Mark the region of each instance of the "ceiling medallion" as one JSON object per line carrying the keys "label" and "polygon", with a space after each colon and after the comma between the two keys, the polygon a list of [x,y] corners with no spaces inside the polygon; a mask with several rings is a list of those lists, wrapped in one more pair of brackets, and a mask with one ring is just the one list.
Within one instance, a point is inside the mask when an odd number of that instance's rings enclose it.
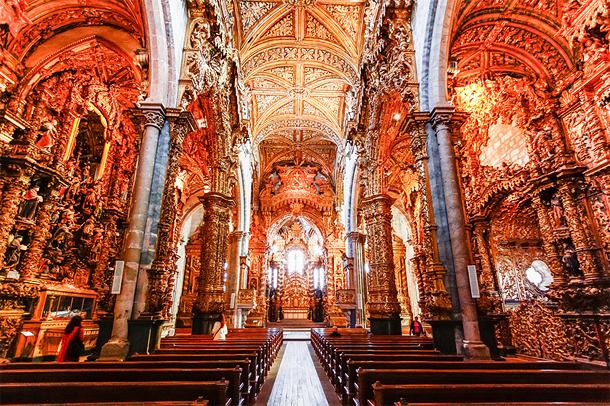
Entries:
{"label": "ceiling medallion", "polygon": [[306,88],[300,86],[296,86],[288,90],[288,94],[289,96],[294,98],[297,100],[302,100],[308,97],[309,97],[309,90]]}
{"label": "ceiling medallion", "polygon": [[316,0],[284,0],[285,3],[291,7],[297,9],[306,9],[312,6],[316,3]]}

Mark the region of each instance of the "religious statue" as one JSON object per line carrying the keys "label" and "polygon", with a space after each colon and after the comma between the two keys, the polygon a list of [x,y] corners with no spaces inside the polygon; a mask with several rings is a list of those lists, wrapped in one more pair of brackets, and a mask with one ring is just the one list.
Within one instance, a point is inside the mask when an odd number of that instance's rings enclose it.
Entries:
{"label": "religious statue", "polygon": [[40,137],[36,143],[37,147],[44,151],[50,151],[50,150],[54,144],[55,139],[57,136],[57,130],[56,128],[57,124],[57,120],[53,120],[45,123],[40,129],[39,133],[39,137]]}
{"label": "religious statue", "polygon": [[535,135],[534,144],[540,154],[540,159],[545,159],[551,156],[554,152],[554,147],[552,146],[551,133],[550,127],[540,131]]}
{"label": "religious statue", "polygon": [[22,252],[26,250],[28,247],[22,244],[23,236],[17,234],[9,244],[6,251],[6,255],[5,268],[14,268],[20,263],[21,257]]}
{"label": "religious statue", "polygon": [[584,276],[582,271],[576,254],[575,247],[571,243],[565,242],[563,243],[564,253],[562,260],[564,269],[568,274],[571,277],[579,278]]}
{"label": "religious statue", "polygon": [[559,194],[555,194],[552,199],[553,213],[554,220],[555,224],[555,228],[566,228],[566,221],[562,204]]}
{"label": "religious statue", "polygon": [[30,220],[34,217],[39,202],[43,202],[43,197],[38,195],[38,191],[40,190],[40,186],[34,186],[27,192],[24,197],[24,201],[21,206],[19,217],[26,220]]}

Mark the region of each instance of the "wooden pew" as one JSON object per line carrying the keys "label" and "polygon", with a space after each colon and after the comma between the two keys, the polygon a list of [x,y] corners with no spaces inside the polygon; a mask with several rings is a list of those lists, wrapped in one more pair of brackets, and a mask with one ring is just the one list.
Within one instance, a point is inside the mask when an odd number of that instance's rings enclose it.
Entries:
{"label": "wooden pew", "polygon": [[580,385],[564,384],[475,384],[441,385],[384,385],[377,382],[373,385],[374,395],[374,400],[369,400],[367,406],[378,406],[393,405],[403,399],[407,404],[422,403],[454,404],[465,403],[492,404],[497,401],[508,402],[513,405],[522,402],[608,402],[610,391],[606,385],[584,384]]}
{"label": "wooden pew", "polygon": [[[173,401],[165,402],[104,402],[99,405],[108,406],[189,406],[193,405],[200,406],[211,406],[207,400],[201,398],[193,402],[189,401],[171,402]],[[87,402],[89,403],[69,403],[69,406],[89,406],[93,403]],[[41,404],[32,404],[31,405],[23,404],[20,406],[38,406]],[[12,406],[10,405],[4,405],[7,406]]]}
{"label": "wooden pew", "polygon": [[336,390],[343,396],[342,389],[346,382],[347,362],[350,360],[362,361],[363,360],[396,361],[411,361],[434,362],[454,361],[455,362],[464,360],[461,356],[453,355],[433,354],[429,355],[407,354],[377,354],[374,352],[369,352],[371,353],[359,354],[341,353],[337,369],[333,372],[337,383]]}
{"label": "wooden pew", "polygon": [[[204,368],[230,369],[237,368],[241,368],[240,380],[241,394],[243,399],[248,402],[255,397],[250,380],[250,359],[236,359],[232,360],[207,360],[203,362],[193,361],[137,361],[117,362],[51,363],[12,363],[0,365],[0,382],[4,381],[5,372],[26,370],[35,371],[43,380],[47,376],[49,371],[70,370],[78,369],[82,371],[95,370],[99,369],[110,370],[118,369],[136,371],[155,369],[177,369],[192,370]],[[109,370],[109,375],[113,372]]]}
{"label": "wooden pew", "polygon": [[160,382],[68,382],[56,383],[52,382],[26,383],[0,383],[0,389],[3,405],[44,404],[53,404],[86,403],[90,404],[116,402],[137,402],[144,403],[170,401],[193,402],[200,398],[207,399],[210,405],[230,406],[231,401],[227,396],[228,381],[219,381],[209,382],[203,381],[186,382],[162,381]]}
{"label": "wooden pew", "polygon": [[43,375],[38,369],[5,371],[0,372],[0,382],[5,383],[28,383],[36,384],[42,382],[102,382],[106,381],[131,382],[180,381],[205,381],[228,380],[227,395],[232,400],[231,404],[235,406],[241,406],[243,402],[242,395],[241,368],[223,369],[204,369],[200,368],[192,369],[146,369],[142,370],[126,369],[105,369],[101,368],[95,369],[82,369],[77,367],[73,369],[47,369]]}
{"label": "wooden pew", "polygon": [[355,387],[357,395],[354,399],[355,406],[367,406],[369,400],[374,399],[373,384],[380,382],[386,385],[398,385],[402,384],[417,385],[500,384],[553,384],[580,385],[587,384],[605,386],[610,390],[610,373],[606,371],[543,370],[526,370],[520,369],[504,370],[482,369],[382,369],[358,369],[358,381]]}
{"label": "wooden pew", "polygon": [[343,378],[346,384],[343,388],[342,395],[342,400],[343,404],[354,404],[353,400],[356,396],[355,387],[358,377],[357,372],[358,368],[367,369],[433,369],[458,370],[469,369],[483,369],[490,370],[501,369],[508,370],[512,369],[521,370],[576,370],[580,369],[581,364],[576,364],[565,362],[549,361],[527,362],[509,362],[487,361],[466,362],[460,361],[443,361],[439,362],[419,361],[397,361],[375,360],[368,359],[362,360],[351,359],[347,361],[347,371]]}
{"label": "wooden pew", "polygon": [[248,388],[248,403],[253,404],[260,387],[259,383],[260,379],[258,372],[256,361],[257,354],[253,352],[245,354],[159,354],[137,355],[132,356],[128,362],[146,362],[150,363],[165,362],[179,362],[194,362],[204,366],[209,362],[224,361],[233,361],[246,360],[250,361],[250,368]]}

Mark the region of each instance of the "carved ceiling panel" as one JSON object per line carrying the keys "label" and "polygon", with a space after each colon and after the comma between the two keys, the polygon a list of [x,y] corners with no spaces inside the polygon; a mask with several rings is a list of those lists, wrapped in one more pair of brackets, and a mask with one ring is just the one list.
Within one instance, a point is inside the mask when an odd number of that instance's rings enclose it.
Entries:
{"label": "carved ceiling panel", "polygon": [[306,157],[326,169],[331,174],[337,152],[342,148],[346,105],[345,98],[359,79],[358,62],[362,47],[363,18],[362,13],[363,3],[359,1],[286,0],[282,1],[239,1],[236,5],[239,23],[236,28],[245,83],[252,91],[252,132],[253,144],[260,147],[261,167],[265,171],[279,161],[290,161],[298,165]]}
{"label": "carved ceiling panel", "polygon": [[462,0],[453,23],[451,55],[458,62],[459,78],[463,84],[471,81],[473,77],[482,78],[509,73],[528,78],[533,82],[540,79],[549,85],[549,90],[560,91],[568,85],[567,81],[577,69],[576,58],[564,36],[557,34],[562,26],[562,17],[565,6],[563,0],[544,0],[540,1],[526,0],[486,0],[482,1]]}
{"label": "carved ceiling panel", "polygon": [[126,31],[142,42],[144,35],[144,30],[142,24],[141,6],[139,0],[116,0],[112,1],[94,0],[85,2],[78,0],[50,1],[42,1],[30,1],[22,18],[23,24],[18,25],[19,30],[11,30],[11,35],[2,37],[2,46],[16,55],[22,61],[41,44],[53,36],[81,26],[105,26],[114,27]]}

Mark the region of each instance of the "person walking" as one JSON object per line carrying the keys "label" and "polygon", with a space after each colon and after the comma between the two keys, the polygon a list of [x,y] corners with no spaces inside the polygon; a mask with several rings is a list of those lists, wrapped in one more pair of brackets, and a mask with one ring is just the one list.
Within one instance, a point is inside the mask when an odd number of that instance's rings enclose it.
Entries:
{"label": "person walking", "polygon": [[225,340],[226,338],[226,334],[228,333],[228,329],[226,324],[226,320],[224,315],[220,315],[219,320],[220,321],[215,322],[215,323],[212,330],[213,340]]}
{"label": "person walking", "polygon": [[419,318],[417,315],[412,322],[410,326],[410,335],[421,336],[423,332],[423,327],[421,323],[419,322]]}
{"label": "person walking", "polygon": [[61,341],[57,358],[57,362],[79,362],[81,356],[84,351],[84,331],[82,325],[82,317],[77,315],[71,318],[71,320],[66,327],[64,334]]}

